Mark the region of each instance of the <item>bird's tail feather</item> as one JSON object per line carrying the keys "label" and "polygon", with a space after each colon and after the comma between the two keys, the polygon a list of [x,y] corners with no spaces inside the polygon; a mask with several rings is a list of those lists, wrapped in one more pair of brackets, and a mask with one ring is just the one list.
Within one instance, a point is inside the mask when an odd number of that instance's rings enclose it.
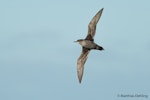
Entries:
{"label": "bird's tail feather", "polygon": [[104,48],[98,45],[97,45],[95,49],[100,50],[104,50]]}

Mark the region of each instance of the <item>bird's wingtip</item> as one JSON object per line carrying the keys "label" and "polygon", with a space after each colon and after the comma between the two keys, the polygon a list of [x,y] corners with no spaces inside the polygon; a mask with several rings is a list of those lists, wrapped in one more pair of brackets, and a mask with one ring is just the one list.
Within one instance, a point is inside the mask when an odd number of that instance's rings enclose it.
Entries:
{"label": "bird's wingtip", "polygon": [[81,84],[81,80],[79,80],[79,84]]}
{"label": "bird's wingtip", "polygon": [[81,85],[82,77],[81,73],[79,74],[78,72],[78,80]]}

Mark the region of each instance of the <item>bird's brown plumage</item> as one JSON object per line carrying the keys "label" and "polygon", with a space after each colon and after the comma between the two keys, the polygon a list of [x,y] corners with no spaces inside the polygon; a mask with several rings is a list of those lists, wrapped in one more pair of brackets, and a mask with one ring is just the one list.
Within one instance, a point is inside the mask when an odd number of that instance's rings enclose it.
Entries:
{"label": "bird's brown plumage", "polygon": [[89,40],[93,41],[94,39],[94,38],[96,31],[96,26],[102,14],[103,10],[103,7],[93,18],[90,22],[88,26],[88,33],[85,39],[88,40]]}
{"label": "bird's brown plumage", "polygon": [[87,48],[82,47],[82,52],[79,58],[78,57],[77,66],[78,64],[77,70],[79,82],[81,83],[82,78],[84,69],[84,65],[86,61],[90,50],[86,49]]}
{"label": "bird's brown plumage", "polygon": [[[87,59],[88,55],[90,51],[91,50],[85,49],[87,48],[82,47],[82,52],[79,58],[78,57],[77,66],[77,70],[79,82],[81,83],[82,78],[84,69],[84,65]],[[103,7],[93,18],[90,22],[88,26],[88,33],[85,39],[87,40],[94,41],[94,38],[96,30],[96,26],[102,14],[103,10]]]}

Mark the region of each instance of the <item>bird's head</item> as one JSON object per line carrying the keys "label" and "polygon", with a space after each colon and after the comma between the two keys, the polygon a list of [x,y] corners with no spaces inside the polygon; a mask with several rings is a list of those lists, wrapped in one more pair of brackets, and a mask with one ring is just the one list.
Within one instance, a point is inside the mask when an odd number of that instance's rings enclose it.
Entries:
{"label": "bird's head", "polygon": [[84,40],[85,39],[80,39],[76,41],[73,42],[80,42]]}

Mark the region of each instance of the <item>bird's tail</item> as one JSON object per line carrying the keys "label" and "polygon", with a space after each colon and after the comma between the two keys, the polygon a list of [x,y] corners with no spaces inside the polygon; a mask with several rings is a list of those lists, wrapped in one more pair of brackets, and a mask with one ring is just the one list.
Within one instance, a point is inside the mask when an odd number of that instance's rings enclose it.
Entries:
{"label": "bird's tail", "polygon": [[95,49],[98,50],[104,50],[104,48],[98,45],[97,45]]}

